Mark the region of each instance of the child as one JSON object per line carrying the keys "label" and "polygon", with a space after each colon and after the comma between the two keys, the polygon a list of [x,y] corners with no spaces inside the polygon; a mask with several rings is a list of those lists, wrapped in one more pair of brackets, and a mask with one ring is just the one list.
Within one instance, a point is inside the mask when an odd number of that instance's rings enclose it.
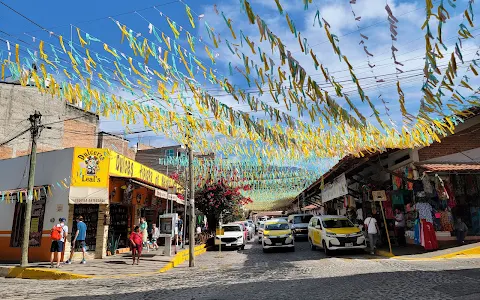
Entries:
{"label": "child", "polygon": [[142,252],[143,246],[143,238],[141,233],[140,232],[140,228],[139,226],[135,226],[134,231],[131,233],[130,238],[132,254],[132,261],[133,259],[132,265],[136,264],[135,263],[135,254],[137,254],[137,265],[139,264],[139,260]]}
{"label": "child", "polygon": [[159,228],[157,228],[155,223],[153,223],[152,226],[152,248],[156,250],[158,250],[159,246],[158,247],[157,241],[160,235]]}

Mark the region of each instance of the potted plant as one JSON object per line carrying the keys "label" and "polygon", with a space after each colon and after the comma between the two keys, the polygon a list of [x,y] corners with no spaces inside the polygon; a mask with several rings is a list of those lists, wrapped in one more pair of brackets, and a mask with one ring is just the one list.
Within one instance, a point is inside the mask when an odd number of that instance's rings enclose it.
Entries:
{"label": "potted plant", "polygon": [[107,256],[114,255],[115,255],[116,251],[118,248],[118,246],[121,235],[119,235],[115,240],[115,236],[113,233],[110,238],[110,242],[108,244]]}

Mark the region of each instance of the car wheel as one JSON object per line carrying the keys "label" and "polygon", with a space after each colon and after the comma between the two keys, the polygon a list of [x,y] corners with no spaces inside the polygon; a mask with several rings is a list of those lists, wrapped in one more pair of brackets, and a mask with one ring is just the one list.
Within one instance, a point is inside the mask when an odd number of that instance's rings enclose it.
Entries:
{"label": "car wheel", "polygon": [[331,252],[327,247],[325,241],[323,241],[322,247],[323,245],[324,252],[326,256],[330,256]]}
{"label": "car wheel", "polygon": [[241,248],[239,249],[244,250],[245,249],[245,245],[243,245],[239,247]]}

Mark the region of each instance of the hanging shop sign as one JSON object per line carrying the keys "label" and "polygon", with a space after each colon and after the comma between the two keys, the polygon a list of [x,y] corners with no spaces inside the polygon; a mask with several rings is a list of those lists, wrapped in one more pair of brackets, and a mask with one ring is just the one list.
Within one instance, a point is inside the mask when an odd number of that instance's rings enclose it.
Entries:
{"label": "hanging shop sign", "polygon": [[155,196],[159,198],[167,199],[168,193],[168,192],[163,190],[157,189],[155,191]]}
{"label": "hanging shop sign", "polygon": [[380,190],[378,191],[372,191],[372,195],[373,201],[387,201],[386,193],[385,190]]}
{"label": "hanging shop sign", "polygon": [[174,186],[175,184],[174,180],[163,174],[145,166],[120,154],[110,152],[110,161],[109,174],[112,176],[134,178],[138,179],[150,184],[167,189],[170,186]]}
{"label": "hanging shop sign", "polygon": [[107,187],[108,185],[109,159],[107,159],[108,153],[105,149],[89,148],[74,148],[74,155],[72,165],[72,179],[71,186],[82,187]]}
{"label": "hanging shop sign", "polygon": [[71,187],[69,193],[69,204],[109,204],[108,189],[109,188],[80,187]]}
{"label": "hanging shop sign", "polygon": [[334,199],[348,194],[348,190],[347,183],[345,175],[345,173],[342,173],[342,174],[334,179],[331,183],[325,184],[324,188],[321,193],[322,195],[322,202],[324,203],[330,201]]}

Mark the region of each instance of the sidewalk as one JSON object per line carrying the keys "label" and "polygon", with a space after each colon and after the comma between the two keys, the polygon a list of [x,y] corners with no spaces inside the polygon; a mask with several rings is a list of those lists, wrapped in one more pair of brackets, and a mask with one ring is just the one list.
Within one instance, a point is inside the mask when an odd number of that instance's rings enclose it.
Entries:
{"label": "sidewalk", "polygon": [[388,249],[378,249],[376,252],[377,255],[393,258],[403,260],[432,260],[455,258],[480,258],[480,243],[473,243],[465,245],[436,250],[437,251],[426,251],[421,247],[417,245],[410,245],[406,247],[393,247],[393,254],[390,253]]}
{"label": "sidewalk", "polygon": [[[0,264],[0,277],[34,279],[75,279],[98,278],[116,278],[134,276],[142,276],[165,272],[174,267],[188,260],[188,247],[184,250],[178,248],[178,254],[171,256],[164,256],[162,246],[158,251],[150,250],[150,252],[143,251],[139,265],[132,265],[131,253],[119,254],[102,259],[88,260],[86,265],[81,264],[79,259],[74,261],[71,265],[62,264],[60,268],[50,268],[50,262],[31,263],[28,268],[21,268],[16,264]],[[195,246],[195,255],[200,255],[206,251],[204,245]]]}

